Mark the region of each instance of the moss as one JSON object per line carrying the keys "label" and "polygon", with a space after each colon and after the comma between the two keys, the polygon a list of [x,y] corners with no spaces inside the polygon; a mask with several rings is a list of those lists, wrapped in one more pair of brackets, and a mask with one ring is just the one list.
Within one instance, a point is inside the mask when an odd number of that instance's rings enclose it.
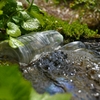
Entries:
{"label": "moss", "polygon": [[74,22],[70,24],[69,23],[68,21],[64,21],[53,16],[51,16],[45,13],[42,17],[41,17],[44,22],[44,24],[40,30],[42,31],[45,30],[57,30],[58,31],[64,36],[65,40],[71,41],[76,40],[80,40],[82,38],[99,38],[100,36],[98,33],[98,30],[94,30],[96,31],[89,29],[87,24],[83,24],[81,23],[77,20]]}

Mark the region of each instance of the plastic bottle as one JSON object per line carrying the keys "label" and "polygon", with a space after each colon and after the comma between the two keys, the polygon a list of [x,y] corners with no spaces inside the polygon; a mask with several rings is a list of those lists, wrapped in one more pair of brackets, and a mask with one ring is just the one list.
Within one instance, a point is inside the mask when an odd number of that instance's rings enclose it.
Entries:
{"label": "plastic bottle", "polygon": [[68,50],[74,50],[82,48],[86,48],[85,44],[80,41],[73,41],[75,42],[71,42],[67,44],[60,48],[61,50],[65,50],[63,49]]}
{"label": "plastic bottle", "polygon": [[59,46],[62,41],[63,43],[63,36],[58,32],[54,30],[50,30],[48,31],[38,32],[34,33],[34,32],[27,34],[17,38],[20,41],[25,45],[20,47],[19,47],[16,49],[13,48],[9,46],[8,42],[2,42],[0,45],[0,57],[6,56],[7,57],[10,59],[14,59],[22,63],[24,63],[28,64],[34,57],[34,56],[39,54],[43,52],[46,52],[54,50],[55,48]]}

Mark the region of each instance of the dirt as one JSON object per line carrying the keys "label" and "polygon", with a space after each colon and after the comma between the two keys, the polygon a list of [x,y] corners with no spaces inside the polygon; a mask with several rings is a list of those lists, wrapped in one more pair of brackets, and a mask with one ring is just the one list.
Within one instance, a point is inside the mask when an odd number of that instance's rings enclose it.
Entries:
{"label": "dirt", "polygon": [[67,4],[66,4],[63,2],[61,2],[61,3],[57,5],[52,2],[52,0],[49,0],[48,4],[47,2],[46,4],[45,0],[34,0],[34,3],[38,5],[41,9],[45,11],[49,14],[57,17],[62,19],[63,20],[69,20],[70,22],[70,23],[78,19],[78,21],[79,19],[81,23],[86,23],[90,28],[97,29],[95,28],[99,29],[100,25],[99,26],[100,22],[100,13],[98,12],[95,11],[97,10],[92,11],[87,9],[85,11],[81,6],[80,9],[71,9],[69,6],[71,1],[67,1]]}
{"label": "dirt", "polygon": [[[78,18],[79,17],[77,13],[77,12],[71,10],[66,4],[62,2],[61,4],[57,5],[56,5],[51,1],[53,0],[49,0],[48,4],[47,2],[46,4],[45,0],[34,0],[34,1],[41,9],[45,11],[51,15],[55,16],[62,19],[63,20],[67,20],[75,18]],[[74,15],[74,16],[73,17],[73,15]]]}

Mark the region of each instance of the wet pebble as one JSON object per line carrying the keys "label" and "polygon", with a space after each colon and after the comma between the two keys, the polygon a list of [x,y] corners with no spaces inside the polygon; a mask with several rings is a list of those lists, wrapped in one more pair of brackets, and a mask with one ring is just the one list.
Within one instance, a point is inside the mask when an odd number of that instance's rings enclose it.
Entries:
{"label": "wet pebble", "polygon": [[40,58],[39,58],[32,62],[29,66],[24,68],[23,70],[23,74],[25,78],[32,82],[33,87],[35,88],[38,93],[42,93],[47,92],[51,94],[68,92],[72,93],[73,97],[73,100],[99,100],[100,96],[100,58],[97,57],[94,52],[89,49],[86,49],[85,47],[83,48],[79,48],[66,50],[66,48],[60,49],[62,50],[57,50],[50,52],[48,52],[41,54]]}

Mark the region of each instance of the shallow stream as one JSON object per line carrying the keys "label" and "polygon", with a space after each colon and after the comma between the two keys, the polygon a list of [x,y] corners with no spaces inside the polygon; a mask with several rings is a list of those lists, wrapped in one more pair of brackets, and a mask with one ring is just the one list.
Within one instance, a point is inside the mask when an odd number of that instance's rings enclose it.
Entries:
{"label": "shallow stream", "polygon": [[22,72],[24,77],[31,82],[33,86],[36,90],[38,93],[42,93],[47,92],[52,95],[56,93],[61,93],[68,92],[72,93],[73,97],[72,100],[100,100],[100,46],[99,42],[92,43],[86,42],[85,43],[85,44],[79,41],[75,41],[77,42],[72,42],[65,45],[60,48],[60,49],[52,51],[53,52],[45,52],[40,55],[39,55],[38,59],[33,60],[29,65],[23,68],[21,67]]}

